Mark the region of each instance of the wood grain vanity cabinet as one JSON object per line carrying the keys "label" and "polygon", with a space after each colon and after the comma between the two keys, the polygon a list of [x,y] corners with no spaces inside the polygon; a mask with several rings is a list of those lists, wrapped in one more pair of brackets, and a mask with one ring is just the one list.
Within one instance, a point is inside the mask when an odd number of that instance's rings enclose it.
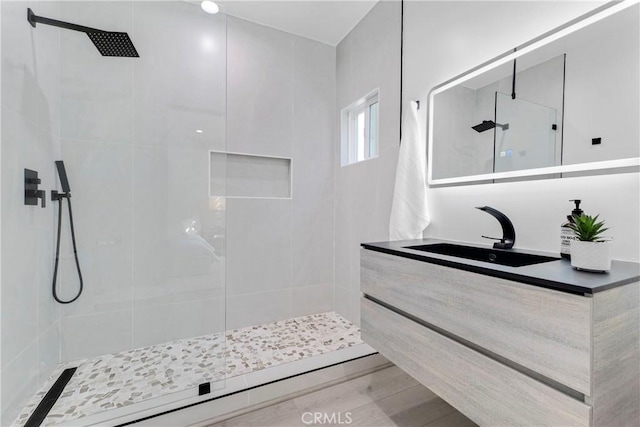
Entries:
{"label": "wood grain vanity cabinet", "polygon": [[363,340],[481,426],[640,426],[640,284],[636,276],[632,282],[591,293],[579,293],[549,288],[367,249],[361,249],[361,323]]}

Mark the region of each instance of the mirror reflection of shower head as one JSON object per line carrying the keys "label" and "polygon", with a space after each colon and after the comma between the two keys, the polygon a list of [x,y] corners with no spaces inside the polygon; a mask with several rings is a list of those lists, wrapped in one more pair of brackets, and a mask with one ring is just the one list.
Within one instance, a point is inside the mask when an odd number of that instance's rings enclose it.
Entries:
{"label": "mirror reflection of shower head", "polygon": [[123,32],[114,32],[101,30],[38,16],[29,8],[27,15],[28,22],[35,28],[37,23],[54,26],[62,28],[86,33],[97,49],[103,56],[120,57],[140,57],[127,33]]}
{"label": "mirror reflection of shower head", "polygon": [[61,161],[55,161],[55,163],[63,192],[65,193],[69,193],[70,191],[69,181],[68,180],[65,167],[64,162],[60,160]]}
{"label": "mirror reflection of shower head", "polygon": [[509,128],[509,124],[498,124],[493,121],[482,120],[484,121],[480,124],[471,127],[477,132],[480,133],[494,128],[497,127],[501,128],[503,130],[508,130]]}

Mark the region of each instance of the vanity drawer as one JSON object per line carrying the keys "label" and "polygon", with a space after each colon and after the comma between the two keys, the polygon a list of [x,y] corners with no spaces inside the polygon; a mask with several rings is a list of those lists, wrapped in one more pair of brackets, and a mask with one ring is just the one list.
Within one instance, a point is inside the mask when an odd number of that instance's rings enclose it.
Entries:
{"label": "vanity drawer", "polygon": [[562,292],[419,261],[363,249],[361,253],[361,288],[362,292],[448,332],[586,395],[591,395],[590,371],[591,321],[592,298]]}
{"label": "vanity drawer", "polygon": [[479,425],[496,426],[589,426],[592,408],[583,403],[484,355],[369,300],[363,298],[361,302],[361,326],[363,340],[376,349],[387,358],[459,410]]}

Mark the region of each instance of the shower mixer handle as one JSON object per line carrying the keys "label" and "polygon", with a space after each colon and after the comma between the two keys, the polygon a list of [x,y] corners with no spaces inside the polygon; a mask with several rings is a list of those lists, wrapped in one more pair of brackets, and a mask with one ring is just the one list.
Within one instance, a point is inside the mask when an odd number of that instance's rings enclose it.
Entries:
{"label": "shower mixer handle", "polygon": [[41,208],[45,208],[46,206],[46,191],[44,190],[38,190],[36,197],[41,199]]}
{"label": "shower mixer handle", "polygon": [[[46,206],[46,191],[44,190],[27,190],[25,193],[25,197],[30,197],[34,199],[40,199],[41,201],[41,208],[45,208]],[[37,200],[35,204],[37,205]]]}
{"label": "shower mixer handle", "polygon": [[25,199],[30,199],[34,201],[32,204],[37,206],[37,199],[40,199],[41,208],[45,208],[46,206],[46,191],[44,190],[26,190],[25,193]]}

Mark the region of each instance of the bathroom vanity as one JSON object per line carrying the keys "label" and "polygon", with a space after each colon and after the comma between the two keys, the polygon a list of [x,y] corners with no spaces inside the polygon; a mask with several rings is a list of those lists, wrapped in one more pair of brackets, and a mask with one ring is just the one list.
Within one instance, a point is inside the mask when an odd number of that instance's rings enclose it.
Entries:
{"label": "bathroom vanity", "polygon": [[[640,414],[640,264],[614,260],[610,273],[598,274],[576,271],[569,262],[549,254],[494,250],[476,244],[491,256],[486,260],[424,251],[416,248],[454,243],[426,239],[422,240],[363,244],[361,251],[361,315],[363,340],[479,425],[496,426],[534,425],[539,426],[620,426],[639,425]],[[522,266],[496,264],[505,252],[548,257]]]}

